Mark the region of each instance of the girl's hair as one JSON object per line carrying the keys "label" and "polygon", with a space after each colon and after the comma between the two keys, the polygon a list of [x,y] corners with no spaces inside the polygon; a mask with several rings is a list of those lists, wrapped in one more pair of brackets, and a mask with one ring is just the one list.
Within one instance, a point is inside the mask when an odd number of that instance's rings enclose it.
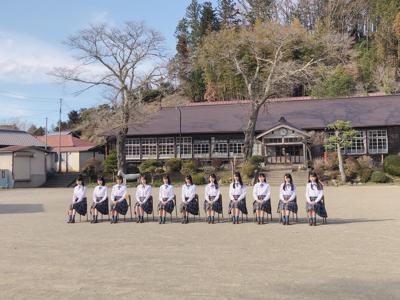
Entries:
{"label": "girl's hair", "polygon": [[288,178],[289,178],[289,182],[290,180],[289,184],[291,189],[293,190],[293,182],[292,175],[289,173],[286,173],[284,176],[284,183],[283,188],[285,191],[287,184],[285,179]]}
{"label": "girl's hair", "polygon": [[[235,172],[234,175],[234,177],[238,177],[238,181],[241,187],[243,186],[243,183],[242,178],[240,172]],[[234,189],[236,186],[236,182],[234,182],[233,185]]]}
{"label": "girl's hair", "polygon": [[146,185],[148,181],[146,175],[142,174],[141,176],[140,174],[140,183],[142,178],[143,179],[144,179],[146,183]]}
{"label": "girl's hair", "polygon": [[258,175],[258,179],[260,177],[264,178],[264,182],[266,182],[266,175],[263,173],[259,173]]}
{"label": "girl's hair", "polygon": [[101,181],[103,183],[100,185],[105,186],[106,183],[104,177],[100,176],[98,178],[97,176],[97,181]]}
{"label": "girl's hair", "polygon": [[81,181],[82,182],[82,186],[85,186],[84,179],[80,174],[76,179],[76,181]]}
{"label": "girl's hair", "polygon": [[187,175],[186,177],[185,175],[185,181],[188,180],[189,180],[191,185],[193,185],[193,181],[191,175]]}
{"label": "girl's hair", "polygon": [[168,181],[168,185],[172,184],[171,183],[171,181],[169,175],[165,175],[164,174],[163,179],[167,179]]}
{"label": "girl's hair", "polygon": [[119,175],[117,175],[116,178],[116,180],[121,180],[123,183],[123,176]]}
{"label": "girl's hair", "polygon": [[209,183],[211,183],[210,177],[211,178],[215,179],[214,180],[214,184],[217,190],[219,188],[217,178],[215,174],[213,173],[209,175]]}
{"label": "girl's hair", "polygon": [[[311,182],[310,177],[314,177],[316,178],[315,183],[316,181],[317,188],[318,190],[322,190],[323,188],[323,186],[319,180],[317,173],[315,171],[311,171],[309,174],[308,182],[310,183]],[[311,188],[313,188],[312,185]]]}

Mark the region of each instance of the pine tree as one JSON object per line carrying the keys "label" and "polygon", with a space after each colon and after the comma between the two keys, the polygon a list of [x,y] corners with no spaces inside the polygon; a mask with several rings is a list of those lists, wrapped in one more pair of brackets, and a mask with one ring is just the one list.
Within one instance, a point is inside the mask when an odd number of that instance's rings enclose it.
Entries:
{"label": "pine tree", "polygon": [[199,44],[200,40],[200,26],[201,6],[197,0],[192,0],[191,4],[187,7],[186,12],[186,18],[188,26],[190,30],[190,46],[194,52],[196,50]]}
{"label": "pine tree", "polygon": [[209,32],[214,31],[218,31],[220,26],[219,27],[219,22],[214,9],[212,5],[212,3],[207,1],[203,3],[201,12],[200,23],[200,36],[202,37],[208,34]]}
{"label": "pine tree", "polygon": [[236,9],[235,1],[231,0],[218,0],[218,15],[220,20],[220,24],[222,28],[226,28],[238,24],[237,16],[239,12],[237,8]]}

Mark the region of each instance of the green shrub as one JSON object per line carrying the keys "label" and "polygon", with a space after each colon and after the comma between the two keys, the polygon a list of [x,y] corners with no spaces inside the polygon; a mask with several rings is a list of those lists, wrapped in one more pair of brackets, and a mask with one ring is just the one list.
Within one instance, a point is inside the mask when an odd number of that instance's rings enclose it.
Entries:
{"label": "green shrub", "polygon": [[366,155],[360,156],[357,160],[360,166],[360,168],[366,168],[373,169],[375,166],[375,164],[373,160],[370,156]]}
{"label": "green shrub", "polygon": [[182,161],[182,166],[180,172],[185,176],[193,174],[197,169],[196,164],[197,163],[193,160]]}
{"label": "green shrub", "polygon": [[140,172],[138,166],[133,164],[128,164],[126,168],[126,173],[129,174],[135,174]]}
{"label": "green shrub", "polygon": [[202,185],[206,183],[207,182],[205,176],[205,174],[203,173],[197,173],[192,175],[193,184],[198,185]]}
{"label": "green shrub", "polygon": [[211,166],[215,168],[216,169],[218,169],[222,167],[223,165],[223,160],[221,159],[215,159],[215,158],[211,160]]}
{"label": "green shrub", "polygon": [[255,155],[256,156],[252,156],[249,160],[249,164],[250,163],[255,166],[257,167],[261,166],[259,165],[264,162],[264,158],[263,156],[259,156]]}
{"label": "green shrub", "polygon": [[200,168],[202,169],[201,170],[207,175],[209,175],[213,173],[216,173],[216,168],[212,166],[204,166]]}
{"label": "green shrub", "polygon": [[371,178],[373,171],[371,168],[363,167],[365,168],[361,168],[359,172],[360,182],[364,183],[368,182]]}
{"label": "green shrub", "polygon": [[104,162],[104,171],[107,173],[112,174],[117,172],[118,170],[118,165],[117,154],[116,150],[111,150],[105,159]]}
{"label": "green shrub", "polygon": [[323,158],[317,158],[313,160],[313,167],[315,172],[321,177],[323,174],[324,176],[324,169],[325,165],[324,160]]}
{"label": "green shrub", "polygon": [[153,183],[154,176],[161,167],[162,165],[160,161],[154,159],[150,159],[148,160],[144,160],[138,167],[142,175],[143,174],[149,174],[151,177],[151,182]]}
{"label": "green shrub", "polygon": [[222,184],[230,184],[232,181],[232,176],[230,175],[225,175],[221,177],[219,181]]}
{"label": "green shrub", "polygon": [[155,187],[159,187],[164,184],[163,183],[162,179],[156,179],[154,180],[153,181],[152,186]]}
{"label": "green shrub", "polygon": [[387,176],[384,172],[380,171],[374,171],[371,176],[371,181],[377,183],[386,183],[391,181],[390,177]]}
{"label": "green shrub", "polygon": [[90,182],[95,182],[97,178],[97,176],[101,174],[104,170],[103,161],[100,160],[95,158],[91,158],[85,162],[82,172],[83,176],[87,178]]}
{"label": "green shrub", "polygon": [[255,172],[257,168],[256,166],[249,162],[245,162],[241,165],[240,169],[242,174],[243,175],[247,177],[250,178],[254,177],[255,173]]}
{"label": "green shrub", "polygon": [[334,70],[332,74],[325,78],[317,80],[315,84],[311,89],[311,93],[312,97],[317,98],[329,97],[346,96],[351,95],[355,88],[355,82],[353,76],[347,72],[343,67],[339,67]]}
{"label": "green shrub", "polygon": [[384,171],[391,175],[396,176],[400,176],[400,156],[398,155],[390,155],[385,158],[383,163]]}
{"label": "green shrub", "polygon": [[338,170],[339,166],[337,155],[337,153],[335,152],[328,152],[327,158],[324,162],[325,169],[333,171],[334,170]]}
{"label": "green shrub", "polygon": [[182,160],[178,158],[170,158],[172,159],[168,159],[165,163],[165,168],[167,173],[170,174],[174,172],[179,172],[182,166]]}
{"label": "green shrub", "polygon": [[353,157],[349,157],[345,159],[344,167],[346,176],[346,177],[350,179],[355,179],[357,176],[360,170],[360,166],[357,160]]}

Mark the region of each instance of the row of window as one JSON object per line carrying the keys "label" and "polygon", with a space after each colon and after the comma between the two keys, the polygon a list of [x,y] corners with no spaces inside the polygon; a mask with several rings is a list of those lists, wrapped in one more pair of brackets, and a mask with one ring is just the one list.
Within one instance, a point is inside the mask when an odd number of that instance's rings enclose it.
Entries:
{"label": "row of window", "polygon": [[206,157],[210,155],[210,150],[214,158],[215,157],[225,157],[239,155],[243,154],[243,148],[244,142],[242,139],[234,140],[224,140],[212,139],[211,144],[209,140],[194,140],[193,142],[191,137],[176,138],[172,137],[164,137],[160,138],[126,138],[126,152],[127,158],[152,157],[157,157],[157,146],[158,148],[158,155],[160,158],[177,156],[180,157],[191,157],[193,155],[197,157]]}

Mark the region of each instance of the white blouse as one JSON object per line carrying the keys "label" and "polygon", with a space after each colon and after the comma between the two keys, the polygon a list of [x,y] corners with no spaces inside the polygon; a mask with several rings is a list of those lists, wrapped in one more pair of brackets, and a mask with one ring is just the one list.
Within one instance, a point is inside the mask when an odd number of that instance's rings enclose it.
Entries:
{"label": "white blouse", "polygon": [[266,201],[270,199],[271,190],[269,184],[264,182],[263,183],[259,182],[255,184],[253,188],[253,196],[254,200],[259,200],[258,197],[260,196],[264,196],[263,201]]}
{"label": "white blouse", "polygon": [[215,184],[211,183],[210,183],[206,186],[205,191],[205,199],[207,202],[211,202],[211,201],[210,197],[214,197],[214,201],[216,201],[219,199],[220,195],[220,190]]}
{"label": "white blouse", "polygon": [[[146,202],[150,197],[151,195],[152,189],[151,185],[147,185],[139,184],[136,190],[136,201],[142,204]],[[141,198],[144,198],[142,201]]]}
{"label": "white blouse", "polygon": [[318,190],[317,185],[316,183],[311,183],[311,182],[307,184],[306,189],[306,199],[308,203],[312,203],[312,200],[311,202],[310,197],[317,197],[317,198],[314,202],[314,203],[319,202],[322,198],[324,194],[323,191],[323,189]]}
{"label": "white blouse", "polygon": [[[127,189],[126,185],[121,184],[117,184],[112,187],[111,196],[111,200],[114,201],[122,201],[125,199],[126,201],[127,193]],[[120,199],[118,200],[116,200],[116,197],[120,197]]]}
{"label": "white blouse", "polygon": [[76,203],[81,202],[85,197],[86,199],[86,187],[81,185],[77,185],[74,187],[72,199],[72,203]]}
{"label": "white blouse", "polygon": [[[238,183],[235,184],[235,188],[234,185],[234,183],[231,183],[230,186],[229,190],[229,194],[230,200],[235,201],[240,201],[246,197],[246,187],[243,183],[243,185],[241,185]],[[234,196],[238,196],[239,194],[239,198],[236,200],[234,198]]]}
{"label": "white blouse", "polygon": [[[100,203],[106,200],[108,195],[108,188],[105,186],[100,185],[96,186],[93,192],[93,202],[98,203]],[[99,201],[98,198],[101,198]]]}
{"label": "white blouse", "polygon": [[[296,197],[296,188],[294,184],[290,185],[291,184],[286,184],[286,187],[285,184],[286,183],[282,183],[280,187],[280,199],[281,201],[285,201],[284,196],[289,196],[289,199],[286,201],[293,201]],[[285,186],[285,188],[283,187]]]}
{"label": "white blouse", "polygon": [[169,201],[173,200],[175,196],[173,187],[172,185],[164,184],[159,188],[159,201],[163,201],[163,199],[167,198],[167,201]]}
{"label": "white blouse", "polygon": [[[196,185],[192,184],[193,185],[188,185],[186,184],[182,186],[181,193],[181,199],[183,203],[187,203],[189,202],[195,197],[196,193]],[[185,199],[188,198],[187,200]]]}

